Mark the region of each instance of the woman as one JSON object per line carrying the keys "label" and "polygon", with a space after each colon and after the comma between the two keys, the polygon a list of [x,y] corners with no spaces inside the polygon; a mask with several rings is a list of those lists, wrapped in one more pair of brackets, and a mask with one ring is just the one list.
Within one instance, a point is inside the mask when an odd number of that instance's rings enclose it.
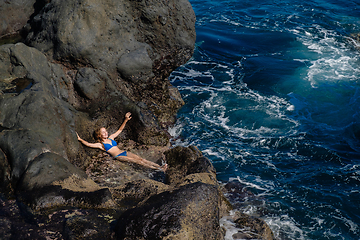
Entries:
{"label": "woman", "polygon": [[79,141],[87,147],[96,148],[100,149],[107,152],[112,156],[117,159],[121,161],[125,161],[138,164],[152,169],[157,169],[161,170],[165,172],[167,169],[167,164],[161,166],[155,163],[142,158],[137,155],[130,152],[125,151],[121,150],[117,147],[117,143],[114,140],[123,130],[127,122],[132,118],[129,111],[125,116],[125,120],[117,131],[113,134],[109,136],[107,131],[104,127],[100,128],[95,131],[95,137],[98,142],[96,143],[90,143],[80,138],[78,134],[77,135]]}

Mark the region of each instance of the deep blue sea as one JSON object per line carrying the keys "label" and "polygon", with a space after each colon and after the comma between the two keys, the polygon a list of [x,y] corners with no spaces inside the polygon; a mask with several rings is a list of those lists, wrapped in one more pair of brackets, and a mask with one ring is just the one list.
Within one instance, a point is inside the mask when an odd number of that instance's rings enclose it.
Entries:
{"label": "deep blue sea", "polygon": [[[247,204],[237,205],[240,210],[251,215],[259,216],[267,222],[278,239],[360,239],[360,43],[354,40],[353,34],[360,33],[360,0],[313,0],[305,1],[283,0],[190,0],[197,17],[197,36],[195,53],[189,62],[175,71],[170,77],[171,83],[179,89],[186,104],[178,113],[178,122],[170,130],[176,145],[195,145],[210,159],[216,168],[219,181],[224,183],[235,181],[255,195],[244,200]],[[223,221],[224,226],[228,229],[226,239],[232,239],[233,226]]]}

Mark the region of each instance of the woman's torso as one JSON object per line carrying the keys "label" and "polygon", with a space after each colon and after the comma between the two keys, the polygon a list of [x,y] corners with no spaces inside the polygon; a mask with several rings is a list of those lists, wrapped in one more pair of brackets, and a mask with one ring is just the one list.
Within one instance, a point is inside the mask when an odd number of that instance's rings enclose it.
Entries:
{"label": "woman's torso", "polygon": [[104,150],[113,156],[117,156],[119,154],[123,152],[123,150],[120,150],[117,145],[117,142],[115,140],[108,138],[109,139],[105,139],[102,143],[104,147]]}

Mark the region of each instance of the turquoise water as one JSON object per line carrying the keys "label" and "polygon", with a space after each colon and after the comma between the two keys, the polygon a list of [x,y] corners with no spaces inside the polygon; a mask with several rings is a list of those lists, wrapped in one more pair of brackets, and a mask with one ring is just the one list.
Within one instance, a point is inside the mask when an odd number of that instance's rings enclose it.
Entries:
{"label": "turquoise water", "polygon": [[[241,210],[249,214],[262,217],[270,226],[278,239],[360,239],[360,53],[360,43],[355,41],[352,35],[360,32],[360,1],[315,0],[303,2],[290,0],[244,0],[203,1],[191,0],[197,19],[197,41],[194,56],[189,62],[175,71],[170,78],[173,85],[178,87],[186,104],[179,112],[177,124],[170,130],[176,145],[195,145],[211,160],[217,170],[218,178],[223,183],[234,181],[253,193],[253,197],[245,199],[248,204],[235,205]],[[231,236],[230,228],[227,237]]]}

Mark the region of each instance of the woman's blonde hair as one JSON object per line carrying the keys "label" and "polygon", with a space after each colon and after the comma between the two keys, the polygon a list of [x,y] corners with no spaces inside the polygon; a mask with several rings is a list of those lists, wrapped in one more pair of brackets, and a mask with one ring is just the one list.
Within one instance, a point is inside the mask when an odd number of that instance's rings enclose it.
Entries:
{"label": "woman's blonde hair", "polygon": [[105,127],[99,127],[97,128],[96,128],[93,134],[93,136],[97,142],[101,142],[101,134],[100,130]]}

